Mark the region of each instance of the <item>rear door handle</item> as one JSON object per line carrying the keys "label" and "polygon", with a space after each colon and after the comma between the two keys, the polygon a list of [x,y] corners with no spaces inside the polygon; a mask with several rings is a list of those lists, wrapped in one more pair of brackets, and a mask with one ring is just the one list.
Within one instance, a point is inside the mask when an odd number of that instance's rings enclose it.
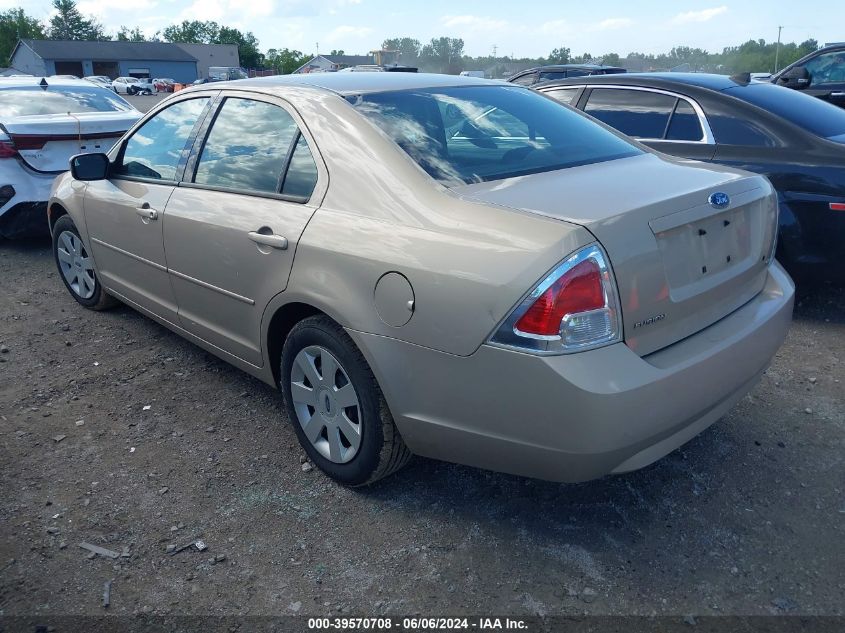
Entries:
{"label": "rear door handle", "polygon": [[136,207],[136,213],[143,218],[149,220],[157,220],[158,216],[158,212],[155,208],[154,210],[147,202],[143,202],[140,206]]}
{"label": "rear door handle", "polygon": [[286,250],[288,247],[288,240],[282,236],[274,234],[265,234],[253,231],[248,233],[249,239],[259,244],[264,245],[281,250]]}
{"label": "rear door handle", "polygon": [[838,91],[834,92],[831,92],[830,95],[832,97],[836,97],[838,98],[845,97],[845,91]]}

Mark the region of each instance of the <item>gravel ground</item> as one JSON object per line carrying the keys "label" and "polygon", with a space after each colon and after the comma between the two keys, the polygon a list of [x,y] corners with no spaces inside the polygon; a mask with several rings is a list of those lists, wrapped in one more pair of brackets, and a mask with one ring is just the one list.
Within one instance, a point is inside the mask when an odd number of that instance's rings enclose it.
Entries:
{"label": "gravel ground", "polygon": [[[119,614],[526,614],[845,614],[843,430],[845,426],[845,290],[838,286],[815,289],[801,299],[788,340],[759,386],[724,419],[681,449],[642,471],[577,485],[550,484],[416,458],[402,473],[366,490],[348,490],[301,466],[302,453],[275,390],[218,360],[127,307],[94,314],[77,305],[61,286],[46,242],[0,243],[0,462],[0,615],[102,614],[103,583],[112,579],[110,613]],[[89,557],[81,541],[114,550],[120,558]],[[166,552],[202,537],[209,549]]]}

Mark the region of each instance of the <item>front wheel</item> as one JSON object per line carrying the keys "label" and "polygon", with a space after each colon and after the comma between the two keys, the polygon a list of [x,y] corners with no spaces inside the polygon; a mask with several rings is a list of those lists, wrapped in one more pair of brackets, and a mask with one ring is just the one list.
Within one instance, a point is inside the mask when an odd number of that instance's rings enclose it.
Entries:
{"label": "front wheel", "polygon": [[55,261],[61,278],[65,286],[76,301],[85,307],[95,310],[103,310],[113,306],[118,302],[106,293],[98,279],[93,265],[93,261],[82,240],[75,225],[69,216],[65,215],[57,220],[53,230],[53,249]]}
{"label": "front wheel", "polygon": [[403,442],[375,378],[365,359],[343,328],[324,315],[304,319],[294,327],[284,344],[279,375],[287,411],[301,444],[313,463],[329,476],[345,485],[356,486],[370,484],[400,469],[410,460],[411,454]]}

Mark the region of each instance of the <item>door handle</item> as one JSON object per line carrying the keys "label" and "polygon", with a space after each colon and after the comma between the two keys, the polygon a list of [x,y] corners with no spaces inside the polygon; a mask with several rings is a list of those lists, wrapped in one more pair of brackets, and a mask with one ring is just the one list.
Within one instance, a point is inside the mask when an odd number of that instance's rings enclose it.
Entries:
{"label": "door handle", "polygon": [[150,207],[149,203],[145,202],[136,208],[136,213],[143,218],[149,220],[157,220],[158,216],[158,211]]}
{"label": "door handle", "polygon": [[836,97],[838,98],[845,97],[845,91],[838,91],[834,92],[831,92],[830,95],[832,97]]}
{"label": "door handle", "polygon": [[256,243],[281,250],[286,250],[288,247],[288,240],[282,236],[274,234],[265,234],[253,231],[248,233],[249,239]]}

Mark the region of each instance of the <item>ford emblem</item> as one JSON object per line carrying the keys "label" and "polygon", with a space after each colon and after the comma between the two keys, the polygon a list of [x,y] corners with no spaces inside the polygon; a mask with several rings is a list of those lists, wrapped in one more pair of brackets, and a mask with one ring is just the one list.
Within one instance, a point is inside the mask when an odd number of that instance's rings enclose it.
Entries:
{"label": "ford emblem", "polygon": [[718,209],[722,209],[728,207],[730,203],[730,197],[726,193],[720,192],[715,192],[708,197],[709,204],[713,207]]}

